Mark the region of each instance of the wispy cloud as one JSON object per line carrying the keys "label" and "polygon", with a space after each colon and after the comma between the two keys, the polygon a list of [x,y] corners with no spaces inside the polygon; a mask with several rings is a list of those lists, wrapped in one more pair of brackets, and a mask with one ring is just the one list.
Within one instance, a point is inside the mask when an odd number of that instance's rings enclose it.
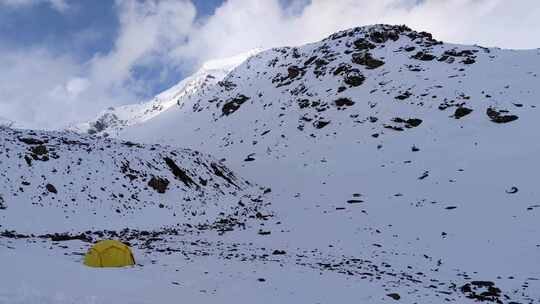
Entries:
{"label": "wispy cloud", "polygon": [[[263,48],[286,45],[297,45],[318,40],[336,31],[361,25],[379,23],[406,24],[416,29],[430,31],[439,39],[452,42],[512,48],[540,48],[540,5],[537,0],[504,1],[500,0],[331,0],[264,0],[227,0],[210,16],[197,20],[195,7],[189,0],[117,0],[115,4],[120,26],[112,51],[105,53],[97,53],[89,61],[77,62],[75,54],[53,55],[46,46],[16,51],[0,48],[0,65],[4,67],[0,72],[0,115],[24,123],[28,126],[54,128],[75,121],[88,119],[107,106],[135,102],[149,90],[146,81],[137,78],[135,70],[141,67],[159,67],[165,71],[190,71],[205,60],[232,55],[258,47]],[[69,14],[69,3],[64,0],[0,0],[0,4],[27,5],[46,2]],[[92,36],[91,29],[84,34]]]}
{"label": "wispy cloud", "polygon": [[0,4],[6,5],[9,6],[16,8],[23,8],[27,6],[37,5],[38,4],[45,3],[49,4],[52,8],[60,12],[62,12],[66,11],[69,7],[67,0],[0,0]]}

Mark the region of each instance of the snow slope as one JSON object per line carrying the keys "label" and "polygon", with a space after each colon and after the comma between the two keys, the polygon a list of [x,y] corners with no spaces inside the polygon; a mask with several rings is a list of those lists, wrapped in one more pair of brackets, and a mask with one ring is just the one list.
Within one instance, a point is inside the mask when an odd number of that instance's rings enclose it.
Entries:
{"label": "snow slope", "polygon": [[110,133],[114,136],[117,132],[128,126],[136,125],[144,122],[157,116],[175,105],[180,105],[184,99],[204,94],[206,88],[211,86],[223,79],[229,72],[244,61],[251,56],[256,54],[262,50],[256,49],[228,58],[218,59],[205,62],[199,70],[191,76],[187,77],[174,86],[157,95],[150,101],[137,104],[120,106],[116,108],[112,107],[99,114],[97,118],[93,121],[77,124],[68,128],[66,128],[70,131],[93,134],[100,133]]}
{"label": "snow slope", "polygon": [[180,107],[173,107],[145,123],[124,130],[117,136],[132,140],[182,145],[198,149],[226,159],[228,165],[254,181],[272,188],[273,208],[288,230],[283,242],[306,247],[338,246],[341,253],[354,253],[386,260],[392,265],[412,265],[438,272],[442,268],[476,272],[479,277],[500,281],[532,295],[537,302],[540,297],[539,288],[529,288],[528,278],[540,278],[540,247],[538,218],[537,155],[540,151],[537,131],[539,98],[540,50],[517,51],[442,43],[423,32],[416,32],[401,26],[376,25],[336,33],[323,41],[299,47],[272,49],[253,56],[200,96],[186,99]]}
{"label": "snow slope", "polygon": [[[154,145],[144,145],[101,138],[86,137],[71,133],[61,133],[17,130],[0,127],[0,174],[3,181],[0,185],[0,229],[30,234],[129,228],[155,228],[175,224],[207,224],[228,216],[246,215],[255,210],[258,204],[250,202],[248,198],[257,198],[263,191],[242,179],[211,157],[195,151]],[[237,203],[244,199],[249,201],[242,209]]]}

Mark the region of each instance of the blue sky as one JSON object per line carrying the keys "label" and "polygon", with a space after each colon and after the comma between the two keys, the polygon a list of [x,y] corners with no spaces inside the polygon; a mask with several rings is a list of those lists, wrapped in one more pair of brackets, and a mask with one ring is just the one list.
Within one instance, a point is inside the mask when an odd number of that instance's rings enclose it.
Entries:
{"label": "blue sky", "polygon": [[[23,7],[0,3],[0,48],[23,49],[34,47],[45,47],[54,54],[61,54],[68,53],[77,60],[81,62],[89,60],[97,53],[107,53],[111,51],[119,30],[118,9],[113,0],[93,0],[89,1],[68,1],[69,7],[64,11],[58,10],[48,2],[44,1],[34,5],[30,5]],[[198,0],[193,2],[197,12],[197,18],[202,19],[206,18],[213,13],[215,9],[221,5],[224,0]],[[142,99],[167,88],[184,76],[180,70],[177,75],[173,75],[155,84]],[[152,80],[162,67],[157,66],[152,67],[135,67],[133,71],[135,78]]]}
{"label": "blue sky", "polygon": [[21,126],[35,128],[60,128],[73,123],[90,119],[107,107],[145,101],[193,72],[206,60],[231,56],[251,49],[300,44],[317,41],[338,30],[376,23],[406,24],[414,29],[430,31],[436,38],[450,42],[510,48],[536,48],[540,46],[540,2],[536,0],[504,1],[500,0],[310,0],[0,0],[0,116],[18,122]]}

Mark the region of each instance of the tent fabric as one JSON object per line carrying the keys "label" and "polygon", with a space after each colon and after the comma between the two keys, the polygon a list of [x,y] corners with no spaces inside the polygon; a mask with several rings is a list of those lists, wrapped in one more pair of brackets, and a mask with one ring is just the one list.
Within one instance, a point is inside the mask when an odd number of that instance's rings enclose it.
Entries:
{"label": "tent fabric", "polygon": [[121,267],[135,265],[135,261],[131,249],[127,245],[115,240],[104,240],[97,243],[89,249],[84,259],[84,264],[91,267]]}

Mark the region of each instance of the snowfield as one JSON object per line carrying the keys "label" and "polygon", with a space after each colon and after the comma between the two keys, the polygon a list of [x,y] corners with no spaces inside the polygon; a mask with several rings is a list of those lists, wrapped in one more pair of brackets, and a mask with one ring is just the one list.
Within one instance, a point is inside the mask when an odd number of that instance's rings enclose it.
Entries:
{"label": "snowfield", "polygon": [[[0,302],[12,303],[176,303],[180,301],[203,303],[351,303],[540,303],[540,225],[539,152],[540,50],[509,50],[450,44],[435,40],[429,33],[414,31],[404,26],[375,25],[339,32],[319,42],[302,46],[272,49],[213,63],[148,103],[114,110],[114,120],[98,119],[71,129],[91,135],[1,129],[4,150],[0,155],[3,180],[0,190],[6,208],[0,211],[0,269],[11,275],[0,278]],[[89,269],[81,264],[82,255],[93,241],[104,238],[118,238],[133,245],[138,265],[127,269]],[[24,142],[29,137],[49,141],[33,145]],[[62,138],[86,143],[87,146],[64,144]],[[170,183],[163,194],[156,191],[163,186],[162,177]],[[184,174],[178,174],[165,158],[171,159]],[[49,193],[47,183],[53,184],[58,193]],[[152,188],[148,183],[152,177],[160,178]],[[45,145],[49,161],[43,161],[43,149]],[[138,178],[128,177],[132,169]]]}

